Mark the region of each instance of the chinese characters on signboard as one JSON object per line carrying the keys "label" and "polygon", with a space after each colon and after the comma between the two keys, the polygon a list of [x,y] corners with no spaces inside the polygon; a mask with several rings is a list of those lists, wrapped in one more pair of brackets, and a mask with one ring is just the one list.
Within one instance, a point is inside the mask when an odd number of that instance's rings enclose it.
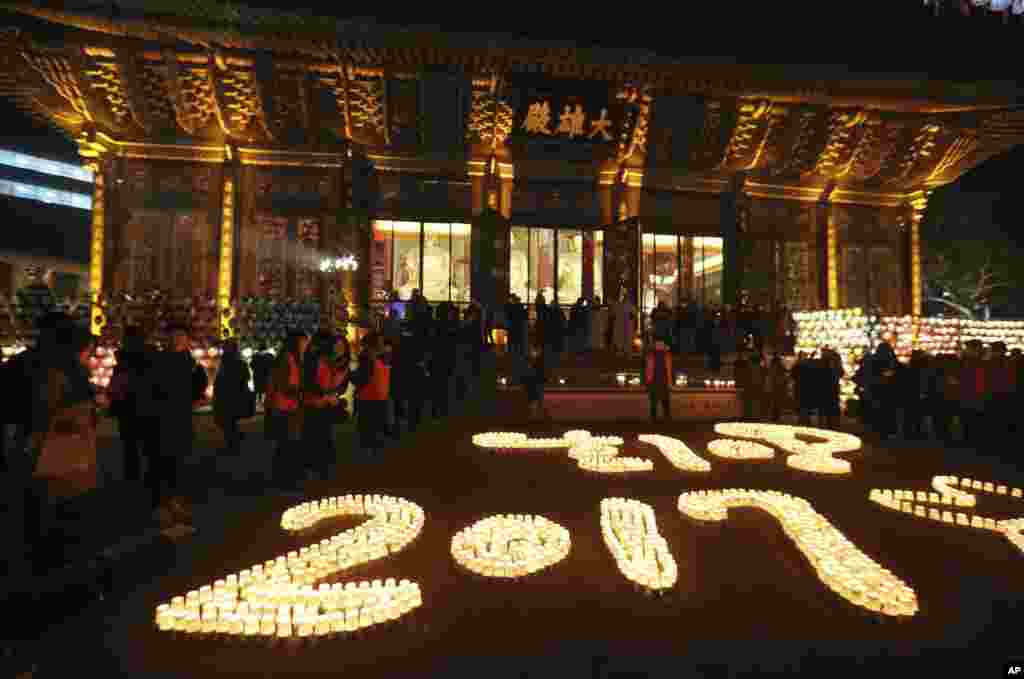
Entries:
{"label": "chinese characters on signboard", "polygon": [[548,100],[539,100],[529,104],[522,126],[526,133],[552,136],[559,135],[566,135],[571,139],[578,137],[607,142],[613,139],[610,129],[612,122],[608,117],[608,109],[602,107],[597,117],[588,116],[581,104],[573,106],[565,105],[559,117],[557,126],[552,129],[553,124],[551,106]]}
{"label": "chinese characters on signboard", "polygon": [[622,121],[624,104],[616,96],[615,91],[607,86],[583,81],[568,81],[554,82],[544,79],[526,78],[517,78],[512,84],[511,98],[516,102],[515,134],[523,138],[537,140],[570,140],[575,142],[607,144],[616,142]]}

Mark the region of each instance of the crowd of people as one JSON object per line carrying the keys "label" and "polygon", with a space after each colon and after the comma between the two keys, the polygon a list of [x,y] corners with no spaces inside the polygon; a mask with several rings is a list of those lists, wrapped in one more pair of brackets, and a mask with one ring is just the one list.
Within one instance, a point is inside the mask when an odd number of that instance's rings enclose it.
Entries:
{"label": "crowd of people", "polygon": [[566,314],[565,309],[554,301],[548,302],[539,291],[533,303],[533,324],[531,328],[529,310],[517,295],[511,295],[503,308],[503,320],[498,322],[507,329],[509,348],[513,355],[526,356],[530,345],[542,348],[550,364],[557,364],[563,355],[605,351],[621,356],[632,354],[638,328],[644,339],[643,346],[651,346],[660,339],[674,355],[700,353],[707,356],[711,370],[716,373],[722,369],[722,357],[748,347],[760,352],[770,346],[782,353],[792,353],[796,329],[794,317],[784,305],[771,310],[766,306],[743,303],[739,305],[704,306],[691,301],[680,301],[673,309],[662,300],[647,315],[639,314],[626,293],[616,303],[604,304],[600,297],[579,298]]}
{"label": "crowd of people", "polygon": [[900,436],[914,440],[928,435],[947,444],[962,443],[976,447],[988,443],[1001,443],[1003,448],[1008,436],[1018,432],[1017,418],[1024,395],[1024,355],[1018,348],[1009,353],[1004,342],[994,342],[986,348],[980,341],[974,340],[966,343],[959,355],[949,354],[932,355],[922,351],[914,351],[906,364],[897,360],[890,344],[884,342],[872,353],[864,357],[853,377],[862,406],[860,414],[866,426],[883,437]]}
{"label": "crowd of people", "polygon": [[[99,486],[96,444],[97,413],[104,409],[115,419],[122,444],[124,479],[142,484],[149,493],[155,520],[164,526],[192,519],[183,478],[183,463],[191,456],[195,434],[193,415],[206,401],[209,376],[193,357],[188,327],[172,327],[166,347],[157,346],[141,327],[126,327],[108,389],[98,391],[90,381],[89,362],[97,347],[97,338],[63,313],[52,313],[40,320],[37,344],[3,364],[4,383],[13,393],[25,395],[5,410],[2,459],[13,505],[11,541],[22,565],[38,560],[34,550],[46,543],[60,501]],[[263,346],[246,362],[233,339],[222,342],[220,364],[213,384],[212,415],[224,435],[223,455],[239,455],[245,446],[240,421],[254,416],[262,402],[265,437],[274,447],[269,490],[297,491],[309,480],[328,477],[338,460],[334,424],[354,417],[359,458],[378,461],[389,441],[403,430],[416,431],[426,414],[446,417],[454,406],[476,397],[490,344],[480,308],[472,303],[463,312],[448,302],[432,307],[418,294],[403,321],[394,320],[363,337],[356,357],[346,338],[323,328],[311,337],[300,331],[292,332],[276,355]],[[349,413],[345,395],[353,385],[353,413]]]}
{"label": "crowd of people", "polygon": [[[354,418],[358,459],[379,460],[392,439],[404,431],[415,431],[427,416],[446,417],[455,405],[477,399],[482,389],[495,388],[492,327],[505,327],[516,379],[526,391],[530,417],[544,417],[543,392],[551,368],[565,351],[631,354],[638,316],[626,299],[612,305],[579,300],[566,319],[560,306],[537,299],[532,333],[527,308],[513,294],[499,314],[488,314],[474,302],[462,309],[451,303],[429,304],[417,290],[353,348],[345,337],[323,328],[311,336],[293,331],[276,354],[262,345],[248,362],[234,340],[224,340],[213,389],[212,416],[224,435],[223,455],[239,455],[245,446],[240,422],[264,410],[264,435],[274,448],[268,488],[295,492],[310,480],[329,477],[338,461],[334,424]],[[98,340],[64,314],[52,313],[40,322],[37,344],[4,364],[1,371],[11,393],[24,394],[6,408],[2,460],[6,477],[16,481],[7,495],[19,520],[9,529],[13,544],[35,545],[45,537],[57,501],[98,486],[96,455],[97,409],[106,409],[116,421],[123,447],[125,479],[140,483],[148,491],[155,517],[163,526],[191,518],[181,465],[191,454],[194,439],[193,414],[206,398],[209,377],[193,357],[188,327],[172,327],[167,346],[157,347],[140,327],[126,328],[108,390],[97,391],[90,382],[89,363]],[[840,382],[846,376],[840,356],[827,346],[812,356],[799,353],[790,369],[782,355],[792,352],[792,317],[787,311],[748,307],[709,309],[686,303],[673,310],[660,303],[644,324],[642,374],[650,399],[651,419],[670,418],[669,395],[674,355],[704,351],[712,370],[720,369],[723,352],[736,356],[732,368],[746,420],[775,421],[793,410],[801,424],[840,428]],[[1021,407],[1024,358],[998,342],[983,351],[979,342],[969,342],[961,356],[915,354],[904,365],[885,341],[859,363],[855,375],[858,411],[867,428],[884,437],[920,438],[927,433],[952,444],[955,421],[962,440],[976,445],[1016,431],[1015,411]],[[353,413],[345,397],[351,384]]]}

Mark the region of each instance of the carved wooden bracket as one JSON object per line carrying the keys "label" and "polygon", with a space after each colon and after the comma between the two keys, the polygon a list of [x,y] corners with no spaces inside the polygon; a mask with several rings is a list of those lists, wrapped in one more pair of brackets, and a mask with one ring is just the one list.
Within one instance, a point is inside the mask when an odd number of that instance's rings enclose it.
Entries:
{"label": "carved wooden bracket", "polygon": [[274,109],[274,99],[275,95],[273,83],[274,69],[272,58],[267,53],[261,53],[254,59],[253,70],[253,87],[262,111],[260,118],[260,123],[269,140],[274,140],[272,121],[270,117]]}
{"label": "carved wooden bracket", "polygon": [[139,77],[135,53],[127,50],[118,50],[115,57],[121,73],[126,98],[134,120],[147,134],[152,131],[149,114],[148,106]]}
{"label": "carved wooden bracket", "polygon": [[195,125],[187,114],[180,79],[181,72],[176,52],[170,48],[164,48],[162,52],[163,62],[162,70],[166,87],[171,98],[177,122],[183,131],[190,135],[194,135],[196,131]]}
{"label": "carved wooden bracket", "polygon": [[227,66],[219,50],[211,50],[208,55],[208,72],[211,83],[212,95],[212,108],[219,126],[226,137],[230,138],[232,134],[227,124],[225,113],[226,108],[225,91],[223,77],[227,70]]}

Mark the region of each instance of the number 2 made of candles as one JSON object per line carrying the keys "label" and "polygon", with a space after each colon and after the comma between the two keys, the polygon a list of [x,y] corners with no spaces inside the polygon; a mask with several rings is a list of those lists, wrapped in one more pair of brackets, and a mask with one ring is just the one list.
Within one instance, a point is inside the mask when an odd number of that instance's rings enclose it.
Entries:
{"label": "number 2 made of candles", "polygon": [[424,512],[418,505],[403,499],[377,495],[348,495],[300,504],[285,511],[280,525],[289,532],[299,532],[335,516],[369,516],[366,522],[327,539],[230,576],[157,607],[156,621],[160,630],[199,634],[226,634],[253,637],[317,637],[350,632],[403,617],[423,602],[419,585],[406,579],[326,585],[314,589],[312,584],[337,573],[397,553],[420,535],[424,522]]}

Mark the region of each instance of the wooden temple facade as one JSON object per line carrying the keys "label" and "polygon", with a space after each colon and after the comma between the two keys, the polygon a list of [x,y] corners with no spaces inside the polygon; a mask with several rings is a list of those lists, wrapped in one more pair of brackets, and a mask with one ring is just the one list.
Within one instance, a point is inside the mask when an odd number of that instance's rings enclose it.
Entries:
{"label": "wooden temple facade", "polygon": [[[641,59],[637,54],[451,39],[414,31],[306,37],[223,34],[175,20],[40,9],[48,3],[14,3],[0,47],[0,92],[68,134],[96,173],[90,277],[93,292],[132,291],[155,285],[185,295],[206,292],[224,306],[244,297],[304,298],[340,285],[352,302],[365,305],[404,285],[424,287],[443,265],[452,301],[496,302],[511,289],[537,292],[549,266],[563,287],[558,259],[582,261],[578,292],[641,298],[648,286],[674,287],[681,296],[694,295],[695,267],[717,272],[715,302],[734,303],[745,290],[753,301],[812,308],[878,305],[888,314],[921,313],[921,246],[917,227],[931,189],[954,180],[968,169],[1024,140],[1024,116],[1018,89],[997,84],[966,94],[945,82],[800,79],[755,66],[710,67]],[[319,259],[353,253],[361,266],[352,274],[322,274]],[[419,239],[417,254],[398,264],[397,234]],[[48,39],[33,28],[40,20],[62,28],[60,39]],[[709,243],[720,250],[713,262],[692,254]],[[447,248],[448,256],[428,261],[424,247]],[[544,241],[549,226],[576,239]],[[528,263],[516,265],[520,246]]]}

